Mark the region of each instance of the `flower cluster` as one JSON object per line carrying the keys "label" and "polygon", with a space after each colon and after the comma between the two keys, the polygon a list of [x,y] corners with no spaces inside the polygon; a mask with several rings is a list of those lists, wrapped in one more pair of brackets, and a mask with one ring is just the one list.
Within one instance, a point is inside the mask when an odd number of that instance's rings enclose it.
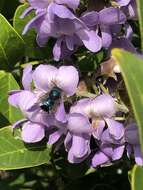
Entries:
{"label": "flower cluster", "polygon": [[69,98],[75,94],[79,83],[79,77],[78,70],[72,66],[62,66],[58,68],[51,65],[41,64],[34,70],[32,70],[32,66],[28,65],[24,70],[22,80],[24,90],[12,91],[9,94],[9,103],[22,111],[24,118],[13,125],[13,128],[21,127],[21,137],[25,143],[33,143],[38,142],[45,138],[48,144],[52,144],[57,143],[58,149],[61,144],[63,144],[68,154],[68,161],[71,163],[79,163],[85,160],[85,159],[89,161],[92,167],[106,165],[123,157],[123,153],[127,153],[128,158],[129,157],[134,155],[136,163],[139,165],[143,165],[143,157],[141,153],[137,129],[136,124],[132,123],[125,127],[124,124],[117,121],[115,116],[118,112],[118,104],[114,98],[111,95],[103,93],[94,98],[84,98],[77,101],[66,110],[64,104],[67,100]]}
{"label": "flower cluster", "polygon": [[[132,33],[132,29],[127,20],[129,19],[136,18],[136,9],[135,0],[117,0],[110,4],[104,5],[102,10],[98,10],[89,11],[87,8],[87,11],[83,12],[79,15],[78,10],[80,4],[80,0],[32,0],[28,0],[30,7],[25,10],[21,16],[22,19],[34,9],[35,14],[34,18],[28,22],[23,31],[25,35],[30,28],[35,28],[37,35],[36,39],[37,43],[40,47],[45,46],[49,39],[49,38],[53,38],[56,40],[53,48],[53,52],[54,60],[58,61],[63,58],[69,58],[71,54],[75,52],[80,46],[84,46],[90,51],[95,53],[99,51],[103,48],[108,48],[114,46],[119,46],[123,43],[127,46],[129,46],[130,42],[129,38],[131,37]],[[125,40],[124,42],[121,40]]]}

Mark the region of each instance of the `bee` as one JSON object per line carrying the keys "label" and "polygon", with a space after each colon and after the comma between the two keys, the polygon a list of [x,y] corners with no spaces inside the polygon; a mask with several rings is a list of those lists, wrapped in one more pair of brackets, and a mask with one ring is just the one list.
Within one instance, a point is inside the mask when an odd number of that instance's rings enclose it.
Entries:
{"label": "bee", "polygon": [[61,89],[60,89],[57,87],[53,87],[49,94],[46,94],[42,99],[40,106],[43,111],[48,112],[48,113],[52,111],[56,108],[59,103],[59,101],[61,97]]}

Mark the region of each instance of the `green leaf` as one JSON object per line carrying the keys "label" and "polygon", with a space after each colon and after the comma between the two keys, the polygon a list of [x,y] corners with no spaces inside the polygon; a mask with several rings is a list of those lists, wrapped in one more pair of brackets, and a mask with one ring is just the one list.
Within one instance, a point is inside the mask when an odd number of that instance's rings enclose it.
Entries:
{"label": "green leaf", "polygon": [[8,170],[24,168],[32,167],[44,164],[49,162],[50,158],[50,147],[49,147],[42,143],[37,145],[37,144],[30,145],[26,144],[25,144],[17,137],[15,137],[14,138],[12,130],[13,131],[11,127],[5,127],[1,129],[0,130],[0,170]]}
{"label": "green leaf", "polygon": [[131,178],[131,189],[134,190],[142,190],[143,188],[143,167],[138,167],[140,166],[135,165],[132,171]]}
{"label": "green leaf", "polygon": [[0,69],[11,70],[16,63],[21,59],[24,54],[24,49],[25,45],[23,40],[22,39],[8,22],[4,17],[0,14],[0,49]]}
{"label": "green leaf", "polygon": [[141,40],[141,46],[143,50],[143,1],[142,0],[138,0],[136,1],[137,3],[137,8],[139,19],[140,28]]}
{"label": "green leaf", "polygon": [[143,78],[143,60],[139,58],[135,55],[125,51],[117,49],[115,49],[112,51],[113,57],[114,55],[116,59],[120,66],[123,78],[124,79],[127,90],[130,100],[134,113],[138,126],[139,130],[141,146],[142,148],[142,153],[143,151],[143,82],[142,84]]}
{"label": "green leaf", "polygon": [[14,89],[19,89],[19,86],[16,81],[12,75],[13,74],[8,73],[4,71],[0,71],[0,112],[2,115],[3,116],[12,124],[18,120],[22,118],[22,115],[19,109],[17,109],[14,107],[9,105],[8,100],[8,92]]}
{"label": "green leaf", "polygon": [[[36,42],[36,33],[34,29],[30,29],[26,34],[22,36],[22,37],[26,44],[26,55],[31,58],[40,59],[45,59],[49,58],[52,54],[51,49],[52,51],[52,48],[48,46],[44,48],[39,48]],[[26,24],[34,17],[34,13],[32,11],[29,15],[22,19],[20,17],[24,11],[28,6],[28,4],[23,4],[25,5],[20,5],[17,9],[14,16],[13,25],[15,29],[19,34],[20,35],[22,35],[23,30]]]}

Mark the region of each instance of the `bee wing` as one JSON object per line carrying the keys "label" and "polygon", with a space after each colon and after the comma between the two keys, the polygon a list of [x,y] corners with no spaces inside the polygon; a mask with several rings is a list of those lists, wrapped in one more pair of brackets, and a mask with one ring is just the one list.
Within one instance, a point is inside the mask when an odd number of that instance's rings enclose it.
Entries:
{"label": "bee wing", "polygon": [[40,96],[38,99],[37,103],[40,104],[45,100],[46,100],[49,95],[49,93],[45,93],[45,94]]}

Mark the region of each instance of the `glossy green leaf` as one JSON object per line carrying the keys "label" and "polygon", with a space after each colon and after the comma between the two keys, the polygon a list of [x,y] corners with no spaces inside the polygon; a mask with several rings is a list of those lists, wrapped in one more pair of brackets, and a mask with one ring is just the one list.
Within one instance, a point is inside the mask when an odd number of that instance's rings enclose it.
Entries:
{"label": "glossy green leaf", "polygon": [[3,16],[0,13],[0,69],[3,69],[8,70],[12,69],[15,64],[21,59],[24,54],[24,49],[25,45],[23,40]]}
{"label": "glossy green leaf", "polygon": [[135,165],[132,171],[131,176],[131,189],[134,190],[142,190],[143,188],[143,167],[138,167],[140,166]]}
{"label": "glossy green leaf", "polygon": [[34,17],[34,13],[32,12],[24,18],[22,20],[20,17],[24,11],[28,6],[27,4],[23,4],[25,5],[20,5],[17,9],[15,13],[13,21],[13,25],[15,29],[23,39],[25,41],[26,45],[26,55],[31,58],[41,59],[45,59],[50,58],[48,57],[52,55],[51,50],[53,49],[48,46],[44,48],[39,48],[36,42],[36,33],[34,29],[30,29],[25,35],[22,35],[23,30],[26,24]]}
{"label": "glossy green leaf", "polygon": [[140,28],[141,40],[141,45],[143,50],[143,1],[141,0],[136,0],[137,4],[137,9],[139,18]]}
{"label": "glossy green leaf", "polygon": [[4,71],[0,71],[0,112],[2,115],[4,117],[12,124],[18,120],[18,119],[22,118],[22,115],[20,111],[12,106],[9,105],[8,100],[8,92],[14,89],[19,89],[19,85],[18,84],[12,75],[13,74],[8,73]]}
{"label": "glossy green leaf", "polygon": [[47,163],[49,162],[50,158],[50,147],[46,146],[46,144],[40,143],[42,144],[38,144],[28,145],[23,143],[18,136],[16,136],[14,137],[11,127],[5,127],[1,129],[0,130],[0,170],[7,170],[25,168],[32,167]]}
{"label": "glossy green leaf", "polygon": [[117,49],[114,49],[113,52],[112,52],[120,66],[123,78],[125,82],[125,83],[132,106],[136,120],[138,125],[140,137],[141,146],[142,148],[142,153],[143,151],[143,81],[143,60],[139,58],[135,55],[125,51]]}

